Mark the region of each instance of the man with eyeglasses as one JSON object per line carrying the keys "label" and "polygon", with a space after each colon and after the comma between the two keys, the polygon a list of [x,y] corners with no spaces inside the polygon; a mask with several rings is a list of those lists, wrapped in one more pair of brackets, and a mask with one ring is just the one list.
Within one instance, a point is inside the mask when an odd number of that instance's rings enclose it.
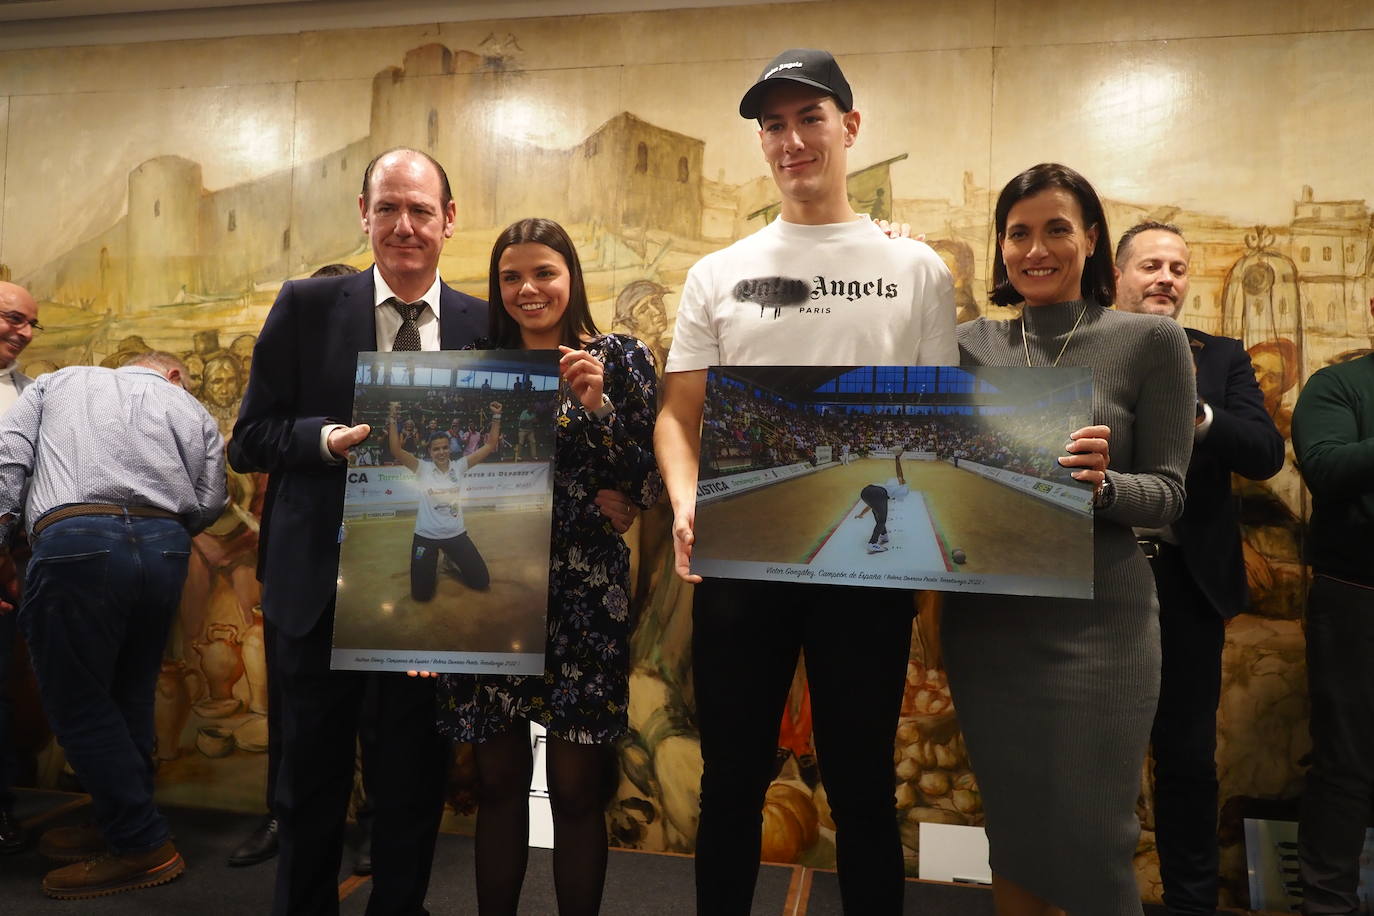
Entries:
{"label": "man with eyeglasses", "polygon": [[[10,282],[0,280],[0,416],[8,411],[32,380],[17,369],[16,359],[39,329],[37,303],[25,288]],[[13,814],[14,795],[12,787],[17,775],[17,763],[12,735],[12,702],[9,692],[9,669],[16,628],[14,614],[0,614],[0,855],[19,852],[25,845],[24,833]]]}

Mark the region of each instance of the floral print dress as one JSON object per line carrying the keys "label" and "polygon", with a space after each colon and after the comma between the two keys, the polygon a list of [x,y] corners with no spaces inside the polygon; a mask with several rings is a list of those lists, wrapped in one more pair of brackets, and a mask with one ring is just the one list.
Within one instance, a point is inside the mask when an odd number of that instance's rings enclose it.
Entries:
{"label": "floral print dress", "polygon": [[508,731],[519,718],[539,722],[553,735],[576,744],[611,743],[627,731],[628,681],[630,642],[629,589],[629,549],[593,501],[599,489],[618,489],[644,509],[655,503],[664,491],[651,444],[657,407],[656,378],[652,353],[641,341],[625,335],[603,335],[585,347],[604,364],[604,385],[615,411],[603,422],[590,415],[564,386],[558,405],[545,673],[541,676],[445,675],[440,678],[438,698],[439,729],[456,740],[479,743]]}

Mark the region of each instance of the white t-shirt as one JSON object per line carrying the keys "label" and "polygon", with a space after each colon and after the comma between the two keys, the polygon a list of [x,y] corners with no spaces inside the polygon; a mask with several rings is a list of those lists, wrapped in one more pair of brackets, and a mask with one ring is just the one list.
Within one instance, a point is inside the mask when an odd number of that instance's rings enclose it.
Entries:
{"label": "white t-shirt", "polygon": [[757,232],[698,261],[689,273],[680,298],[673,341],[664,370],[669,372],[699,370],[714,365],[953,365],[958,363],[952,276],[940,257],[925,243],[909,239],[890,239],[866,217],[842,223],[815,226],[792,224],[779,218]]}
{"label": "white t-shirt", "polygon": [[447,472],[440,472],[436,464],[427,460],[420,460],[416,474],[419,499],[415,533],[426,538],[442,540],[458,536],[466,532],[460,504],[463,477],[469,465],[467,457],[463,457],[450,462]]}
{"label": "white t-shirt", "polygon": [[904,498],[910,491],[908,486],[902,483],[895,477],[889,479],[880,485],[886,490],[890,500],[899,500]]}

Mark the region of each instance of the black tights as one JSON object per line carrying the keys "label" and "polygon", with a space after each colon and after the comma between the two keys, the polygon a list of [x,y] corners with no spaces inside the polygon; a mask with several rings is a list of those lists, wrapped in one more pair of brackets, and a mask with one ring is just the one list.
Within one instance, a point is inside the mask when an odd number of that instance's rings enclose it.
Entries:
{"label": "black tights", "polygon": [[[607,861],[606,806],[613,783],[613,746],[577,744],[549,735],[547,749],[547,774],[554,829],[553,869],[559,916],[581,916],[599,913]],[[515,916],[528,857],[529,789],[532,773],[532,746],[522,719],[515,729],[474,746],[479,802],[476,830],[476,881],[479,913],[483,916]]]}

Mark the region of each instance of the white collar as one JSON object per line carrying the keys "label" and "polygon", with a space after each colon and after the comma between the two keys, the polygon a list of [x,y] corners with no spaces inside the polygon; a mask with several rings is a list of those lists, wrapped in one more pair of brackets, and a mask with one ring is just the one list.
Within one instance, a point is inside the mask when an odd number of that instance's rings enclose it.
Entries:
{"label": "white collar", "polygon": [[[390,298],[399,298],[386,282],[374,263],[373,270],[374,275],[374,308],[379,307]],[[434,281],[426,292],[418,301],[424,301],[437,320],[439,316],[440,290],[440,278],[436,269]]]}

